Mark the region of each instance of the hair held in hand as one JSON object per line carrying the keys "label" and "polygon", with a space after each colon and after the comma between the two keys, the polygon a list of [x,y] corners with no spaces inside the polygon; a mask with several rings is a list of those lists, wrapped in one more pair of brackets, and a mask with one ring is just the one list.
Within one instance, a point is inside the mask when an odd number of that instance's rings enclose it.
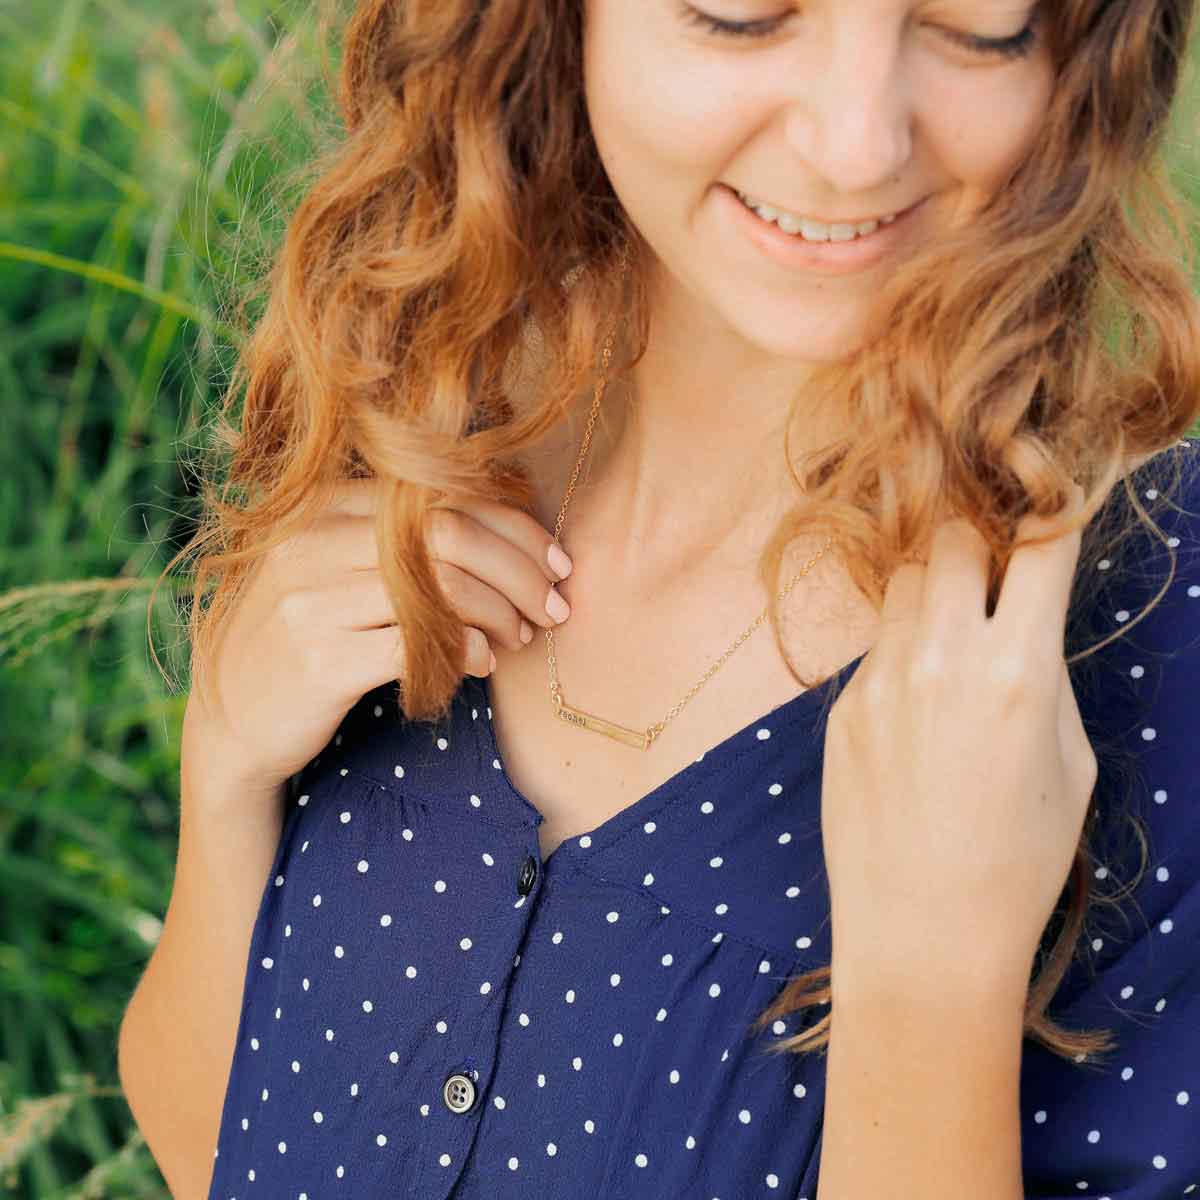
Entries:
{"label": "hair held in hand", "polygon": [[[363,0],[346,22],[337,92],[342,126],[313,162],[279,248],[260,281],[261,310],[248,328],[219,419],[220,470],[204,481],[202,526],[177,557],[197,560],[190,616],[194,666],[200,671],[240,584],[261,555],[316,515],[345,476],[378,478],[380,564],[408,654],[399,700],[409,720],[443,716],[461,681],[465,629],[439,590],[421,532],[425,509],[449,491],[529,506],[532,488],[510,462],[561,419],[567,402],[596,379],[602,344],[620,315],[629,349],[613,377],[641,357],[649,330],[643,244],[613,192],[590,134],[583,94],[581,6],[573,0]],[[1169,181],[1162,153],[1194,17],[1194,0],[1056,0],[1041,16],[1058,76],[1044,128],[1031,154],[973,221],[925,244],[887,279],[867,343],[843,361],[824,365],[789,414],[789,434],[819,402],[845,436],[796,462],[781,440],[796,486],[795,504],[759,560],[777,639],[783,554],[795,537],[832,534],[852,579],[879,609],[890,573],[906,559],[925,559],[935,527],[950,516],[967,516],[991,545],[994,597],[1021,517],[1064,509],[1072,479],[1085,486],[1089,521],[1119,487],[1133,512],[1121,529],[1096,519],[1084,540],[1078,579],[1096,580],[1095,562],[1140,525],[1158,532],[1126,475],[1128,465],[1171,447],[1200,419],[1200,322],[1192,289],[1188,206]],[[1109,1031],[1066,1030],[1045,1011],[1077,952],[1086,949],[1085,921],[1093,907],[1117,902],[1094,891],[1093,800],[1059,910],[1048,928],[1026,1009],[1026,1036],[1078,1063],[1112,1048]],[[813,1021],[770,1049],[806,1053],[829,1044],[829,966],[793,978],[755,1025],[801,1011]],[[532,346],[540,359],[536,403],[520,414],[510,401],[512,372]],[[1075,679],[1094,652],[1123,630],[1067,656]],[[1177,470],[1176,455],[1162,454],[1152,466]],[[1174,489],[1164,477],[1155,481],[1164,504]],[[619,277],[623,250],[635,269]],[[341,19],[326,7],[325,29]]]}

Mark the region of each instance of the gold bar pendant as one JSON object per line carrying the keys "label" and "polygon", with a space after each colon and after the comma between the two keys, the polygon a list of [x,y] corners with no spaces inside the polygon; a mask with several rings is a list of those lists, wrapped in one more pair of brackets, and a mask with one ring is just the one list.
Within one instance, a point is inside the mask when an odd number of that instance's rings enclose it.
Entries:
{"label": "gold bar pendant", "polygon": [[577,727],[600,733],[636,748],[647,749],[650,740],[646,732],[634,730],[593,715],[563,703],[557,709],[559,718]]}

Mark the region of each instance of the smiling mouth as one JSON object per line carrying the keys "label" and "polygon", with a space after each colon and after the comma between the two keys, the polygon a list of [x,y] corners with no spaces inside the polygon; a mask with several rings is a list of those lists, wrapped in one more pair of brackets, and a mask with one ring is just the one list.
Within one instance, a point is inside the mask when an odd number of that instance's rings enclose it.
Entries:
{"label": "smiling mouth", "polygon": [[774,226],[790,237],[810,244],[847,243],[865,239],[905,215],[923,201],[918,202],[878,218],[855,222],[825,222],[798,216],[756,199],[737,189],[731,188],[743,206],[767,224]]}

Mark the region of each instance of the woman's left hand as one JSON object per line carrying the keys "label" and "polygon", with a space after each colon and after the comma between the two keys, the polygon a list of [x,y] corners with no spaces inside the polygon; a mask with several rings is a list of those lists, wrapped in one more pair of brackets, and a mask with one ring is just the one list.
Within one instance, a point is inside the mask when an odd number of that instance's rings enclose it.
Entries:
{"label": "woman's left hand", "polygon": [[[1024,1000],[1035,952],[1067,880],[1097,776],[1097,759],[1086,736],[1064,660],[1065,617],[1081,542],[1081,531],[1013,551],[993,618],[985,616],[988,557],[986,542],[967,520],[945,522],[934,534],[928,565],[904,564],[886,588],[879,638],[832,707],[826,733],[822,801],[822,833],[832,908],[833,988],[922,991],[960,985],[975,994],[1000,987]],[[1018,538],[1040,534],[1045,522],[1031,516],[1020,523]],[[1076,487],[1073,513],[1084,495]]]}

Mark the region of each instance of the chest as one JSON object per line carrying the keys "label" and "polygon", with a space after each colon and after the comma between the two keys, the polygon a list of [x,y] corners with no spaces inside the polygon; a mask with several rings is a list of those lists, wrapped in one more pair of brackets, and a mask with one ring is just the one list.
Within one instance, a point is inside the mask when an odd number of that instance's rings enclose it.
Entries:
{"label": "chest", "polygon": [[[765,601],[749,586],[739,594],[701,583],[689,602],[683,596],[650,608],[591,589],[586,564],[577,559],[575,573],[559,587],[573,608],[571,618],[554,632],[559,689],[566,704],[638,732],[665,719],[663,728],[645,750],[560,720],[551,694],[544,632],[518,652],[496,646],[497,668],[487,680],[496,745],[513,786],[544,816],[538,832],[543,862],[564,841],[603,824],[753,722],[805,690],[786,667],[765,620],[704,683],[701,677],[758,615]],[[807,675],[828,675],[870,647],[874,616],[853,605],[850,620],[827,589],[790,607],[784,644],[798,669]]]}

